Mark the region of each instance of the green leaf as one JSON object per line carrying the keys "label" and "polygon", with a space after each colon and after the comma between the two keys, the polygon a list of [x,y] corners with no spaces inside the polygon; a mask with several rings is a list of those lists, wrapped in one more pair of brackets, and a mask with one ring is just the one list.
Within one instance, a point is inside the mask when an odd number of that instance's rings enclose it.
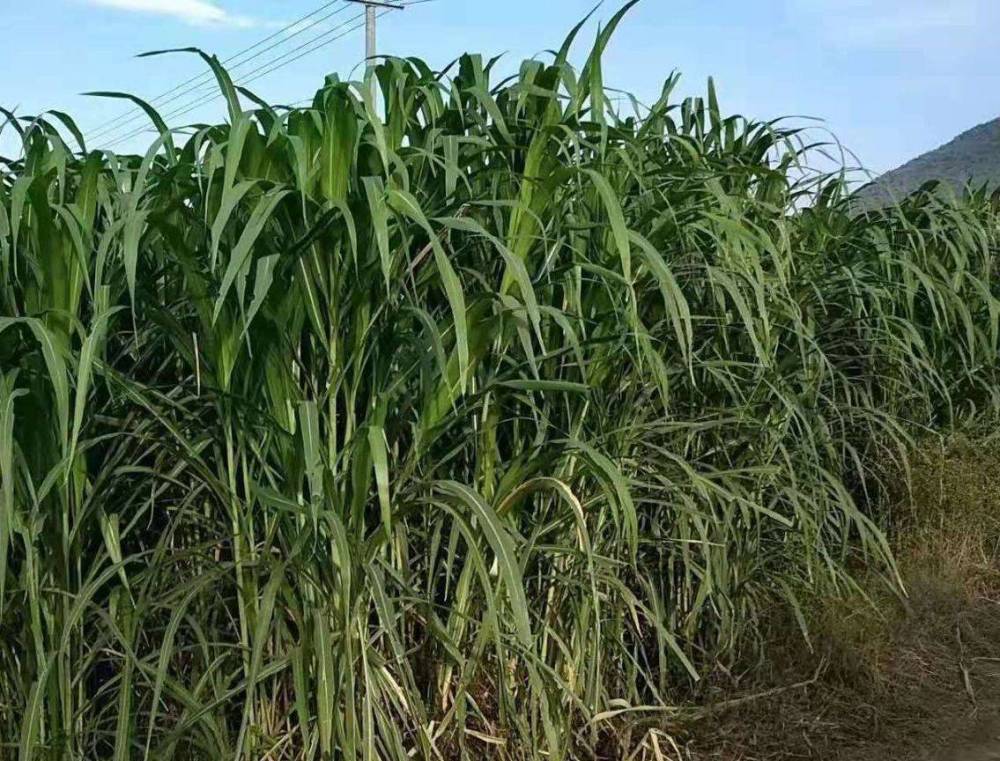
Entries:
{"label": "green leaf", "polygon": [[231,252],[215,304],[212,317],[213,324],[217,321],[224,305],[226,297],[238,276],[247,271],[254,246],[264,227],[270,219],[276,207],[291,191],[275,188],[264,194],[258,202],[250,216],[236,245]]}
{"label": "green leaf", "polygon": [[515,630],[522,646],[527,648],[531,646],[532,638],[528,607],[520,565],[517,556],[514,541],[500,519],[489,505],[475,492],[465,485],[452,481],[441,481],[436,483],[438,490],[465,505],[476,520],[488,544],[495,554],[510,601]]}
{"label": "green leaf", "polygon": [[461,283],[438,238],[428,222],[415,197],[405,191],[390,189],[388,198],[390,207],[416,222],[427,234],[433,251],[436,266],[451,309],[455,330],[455,338],[459,361],[459,389],[464,394],[468,381],[468,375],[470,364],[470,357],[465,298]]}

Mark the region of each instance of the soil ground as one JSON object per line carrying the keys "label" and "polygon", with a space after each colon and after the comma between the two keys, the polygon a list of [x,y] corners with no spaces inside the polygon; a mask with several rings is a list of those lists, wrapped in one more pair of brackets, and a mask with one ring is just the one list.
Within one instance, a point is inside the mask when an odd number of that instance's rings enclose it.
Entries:
{"label": "soil ground", "polygon": [[981,719],[970,737],[959,737],[946,749],[936,753],[924,755],[928,761],[1000,761],[1000,711],[994,708],[988,712],[990,715]]}
{"label": "soil ground", "polygon": [[698,702],[726,707],[686,727],[686,756],[693,761],[1000,761],[1000,443],[992,437],[988,445],[954,441],[919,458],[911,488],[893,517],[893,543],[907,594],[901,597],[875,578],[861,584],[864,593],[840,599],[814,599],[806,605],[814,647],[808,649],[795,634],[796,624],[777,616],[762,657],[745,668],[746,678],[734,677],[731,668]]}
{"label": "soil ground", "polygon": [[689,758],[698,761],[789,761],[800,759],[819,761],[1000,761],[1000,603],[980,600],[973,609],[961,611],[950,640],[942,639],[943,629],[939,621],[932,625],[920,613],[907,618],[908,631],[897,632],[892,653],[879,664],[878,682],[865,681],[859,674],[845,670],[844,653],[828,653],[833,662],[811,685],[793,681],[799,665],[788,666],[784,679],[788,687],[770,687],[771,695],[750,694],[724,697],[734,707],[711,715],[690,728]]}

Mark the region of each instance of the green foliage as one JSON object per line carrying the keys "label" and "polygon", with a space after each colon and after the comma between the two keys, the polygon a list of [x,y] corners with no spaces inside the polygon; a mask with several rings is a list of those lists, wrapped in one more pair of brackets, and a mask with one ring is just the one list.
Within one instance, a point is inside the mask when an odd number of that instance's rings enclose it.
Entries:
{"label": "green foliage", "polygon": [[673,692],[752,645],[761,608],[803,586],[849,585],[852,564],[893,567],[873,505],[876,464],[903,451],[909,431],[995,410],[999,305],[991,282],[996,218],[985,198],[954,207],[926,194],[890,210],[852,217],[839,178],[801,179],[808,155],[781,125],[721,116],[715,95],[672,105],[670,77],[659,101],[627,118],[614,110],[603,88],[600,61],[611,23],[578,77],[564,59],[526,61],[513,79],[492,83],[492,64],[469,54],[441,73],[415,60],[392,59],[378,65],[379,104],[367,84],[328,81],[308,108],[242,111],[227,73],[210,61],[230,104],[229,122],[157,139],[144,157],[72,152],[47,117],[15,120],[24,154],[0,163],[0,755],[23,758],[382,759],[474,757],[579,758],[610,750],[615,716],[660,717]]}

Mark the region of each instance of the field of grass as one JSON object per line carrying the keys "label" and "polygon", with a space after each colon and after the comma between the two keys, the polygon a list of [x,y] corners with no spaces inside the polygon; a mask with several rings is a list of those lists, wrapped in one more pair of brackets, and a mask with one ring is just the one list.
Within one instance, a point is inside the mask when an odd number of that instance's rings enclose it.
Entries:
{"label": "field of grass", "polygon": [[654,758],[669,751],[671,705],[706,673],[745,659],[760,644],[764,613],[778,602],[797,614],[804,595],[852,588],[859,572],[896,579],[881,504],[886,472],[905,471],[910,437],[992,419],[997,409],[1000,302],[993,274],[998,214],[986,196],[950,203],[923,192],[890,209],[853,215],[843,178],[808,171],[812,148],[783,125],[723,115],[711,83],[706,98],[672,102],[670,76],[658,102],[616,110],[603,84],[600,58],[622,14],[607,23],[581,69],[567,64],[569,45],[498,82],[493,63],[468,54],[443,73],[407,58],[378,65],[379,104],[366,85],[328,79],[308,108],[274,108],[237,89],[213,58],[206,57],[228,102],[227,122],[173,133],[150,111],[159,136],[143,156],[87,150],[65,114],[7,118],[24,151],[0,162],[0,759],[521,759]]}

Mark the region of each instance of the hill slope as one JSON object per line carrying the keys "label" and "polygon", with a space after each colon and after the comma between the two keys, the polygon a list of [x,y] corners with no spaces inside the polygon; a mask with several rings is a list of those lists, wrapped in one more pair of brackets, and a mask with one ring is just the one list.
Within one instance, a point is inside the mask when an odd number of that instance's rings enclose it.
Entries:
{"label": "hill slope", "polygon": [[928,181],[940,180],[955,189],[960,189],[970,181],[976,184],[986,183],[991,187],[1000,186],[1000,119],[996,119],[977,126],[959,135],[949,142],[934,150],[930,151],[883,175],[859,191],[857,196],[867,202],[880,203],[909,194]]}

